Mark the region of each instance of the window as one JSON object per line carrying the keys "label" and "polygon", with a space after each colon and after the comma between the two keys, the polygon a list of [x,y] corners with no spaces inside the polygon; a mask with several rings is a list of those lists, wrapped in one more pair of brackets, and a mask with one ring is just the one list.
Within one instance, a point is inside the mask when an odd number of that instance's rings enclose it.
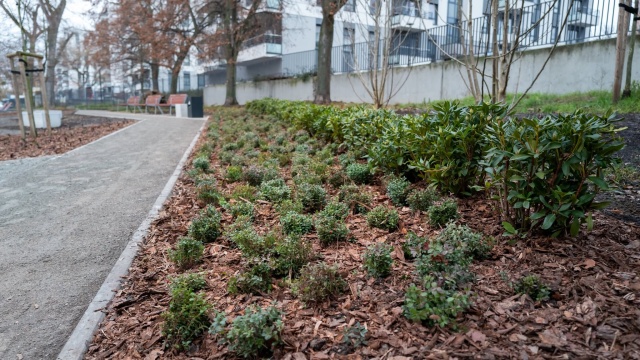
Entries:
{"label": "window", "polygon": [[345,27],[343,31],[343,68],[342,72],[352,72],[355,68],[355,60],[354,56],[355,40],[355,28],[349,27]]}
{"label": "window", "polygon": [[355,10],[356,4],[355,0],[347,0],[343,8],[345,11],[354,12]]}
{"label": "window", "polygon": [[184,61],[184,65],[186,66],[190,66],[191,64],[190,57],[189,53],[185,58]]}
{"label": "window", "polygon": [[198,74],[197,77],[197,83],[198,89],[200,89],[205,87],[205,75],[203,74]]}
{"label": "window", "polygon": [[315,32],[316,40],[316,48],[320,47],[319,46],[320,37],[321,31],[321,24],[316,24],[316,34]]}
{"label": "window", "polygon": [[343,45],[353,45],[355,42],[355,29],[353,28],[345,27],[343,33]]}
{"label": "window", "polygon": [[183,77],[183,91],[189,91],[191,87],[190,84],[191,77],[189,72],[184,72]]}

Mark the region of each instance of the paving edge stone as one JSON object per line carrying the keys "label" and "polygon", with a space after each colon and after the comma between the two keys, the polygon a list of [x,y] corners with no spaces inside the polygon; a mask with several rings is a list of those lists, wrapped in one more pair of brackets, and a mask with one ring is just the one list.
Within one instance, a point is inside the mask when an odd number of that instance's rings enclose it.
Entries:
{"label": "paving edge stone", "polygon": [[206,117],[201,127],[185,152],[170,178],[145,219],[134,233],[100,288],[65,344],[56,360],[78,360],[83,359],[96,331],[105,316],[104,310],[109,304],[122,284],[123,277],[127,275],[130,267],[139,249],[139,245],[145,237],[152,222],[158,215],[164,203],[171,194],[176,183],[189,156],[193,150],[207,123],[208,117]]}

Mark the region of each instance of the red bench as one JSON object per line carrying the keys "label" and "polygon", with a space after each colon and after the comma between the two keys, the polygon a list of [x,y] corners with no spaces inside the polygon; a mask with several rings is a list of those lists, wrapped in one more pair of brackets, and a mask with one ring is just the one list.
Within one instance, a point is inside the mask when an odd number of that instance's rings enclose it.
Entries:
{"label": "red bench", "polygon": [[145,109],[145,113],[148,113],[148,110],[150,107],[154,109],[154,114],[157,114],[157,110],[160,110],[161,114],[163,112],[162,111],[159,106],[162,98],[162,95],[149,95],[145,100],[145,105],[144,103]]}
{"label": "red bench", "polygon": [[142,112],[141,108],[140,107],[140,97],[138,96],[130,96],[125,103],[118,103],[117,105],[117,109],[118,111],[120,106],[124,106],[126,111],[129,111],[129,107],[133,108],[133,113],[137,107],[139,111]]}
{"label": "red bench", "polygon": [[168,107],[169,109],[169,114],[170,116],[173,108],[174,110],[176,105],[185,104],[187,99],[188,94],[170,94],[167,103],[161,104],[158,105],[158,109],[160,110],[163,115],[164,113],[162,110],[163,106],[164,108]]}

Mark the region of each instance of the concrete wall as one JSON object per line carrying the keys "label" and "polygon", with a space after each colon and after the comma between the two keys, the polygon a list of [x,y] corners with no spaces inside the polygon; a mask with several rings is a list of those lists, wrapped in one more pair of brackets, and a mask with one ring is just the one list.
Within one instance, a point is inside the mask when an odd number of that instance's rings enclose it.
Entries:
{"label": "concrete wall", "polygon": [[[598,90],[608,90],[612,88],[615,53],[615,39],[562,46],[557,48],[546,66],[545,70],[532,88],[531,92],[538,92],[560,94]],[[397,93],[390,104],[461,98],[470,94],[461,75],[465,73],[464,67],[453,61],[447,61],[405,68],[395,68],[392,76],[394,85],[389,90]],[[295,100],[311,100],[313,96],[313,86],[311,80],[305,83],[298,79],[281,80],[239,84],[237,85],[239,103],[267,97]],[[529,85],[543,64],[550,50],[548,48],[524,52],[513,66],[509,86],[509,92],[523,92]],[[333,101],[354,102],[372,102],[360,77],[366,78],[367,73],[332,75],[331,88],[331,96]],[[224,84],[206,88],[204,94],[206,106],[224,103]],[[640,79],[640,56],[634,57],[633,78]],[[490,64],[486,67],[490,70]]]}

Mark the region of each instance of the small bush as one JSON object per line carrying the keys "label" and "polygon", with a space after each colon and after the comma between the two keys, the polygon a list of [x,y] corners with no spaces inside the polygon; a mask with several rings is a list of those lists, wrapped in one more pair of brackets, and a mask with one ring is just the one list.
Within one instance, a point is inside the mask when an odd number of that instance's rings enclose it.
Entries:
{"label": "small bush", "polygon": [[246,310],[245,315],[235,318],[228,331],[225,335],[225,340],[228,344],[228,348],[239,356],[247,358],[264,356],[269,357],[272,353],[274,348],[282,342],[281,337],[281,333],[284,327],[281,318],[281,312],[276,308],[272,306],[265,309],[250,307]]}
{"label": "small bush", "polygon": [[203,243],[207,243],[215,241],[222,233],[221,216],[214,206],[210,205],[207,208],[201,211],[198,217],[192,220],[192,222],[189,228],[189,236],[196,240],[200,241]]}
{"label": "small bush", "polygon": [[366,339],[367,329],[358,322],[357,322],[352,326],[348,326],[344,328],[343,335],[343,344],[347,345],[348,351],[345,353],[349,353],[362,346],[367,344]]}
{"label": "small bush", "polygon": [[303,212],[303,207],[302,205],[299,201],[285,200],[281,202],[275,204],[275,206],[276,210],[281,217],[285,215],[290,212],[301,213]]}
{"label": "small bush", "polygon": [[342,293],[345,289],[347,284],[338,272],[338,268],[330,266],[324,263],[320,263],[313,265],[308,265],[302,268],[300,276],[295,287],[295,291],[302,301],[306,303],[317,303],[336,296]]}
{"label": "small bush", "polygon": [[208,204],[218,204],[221,196],[217,190],[217,183],[216,179],[212,176],[204,175],[196,178],[195,182],[197,195],[199,199]]}
{"label": "small bush", "polygon": [[171,261],[175,263],[177,267],[184,269],[189,268],[201,261],[204,250],[203,242],[187,237],[179,239],[175,250],[169,250],[168,254]]}
{"label": "small bush", "polygon": [[234,203],[229,204],[227,207],[234,218],[241,216],[245,216],[252,220],[253,220],[254,216],[254,206],[251,202],[239,201]]}
{"label": "small bush", "polygon": [[254,186],[258,186],[264,182],[275,179],[278,175],[276,170],[252,165],[245,169],[243,173],[244,180],[250,185]]}
{"label": "small bush", "polygon": [[515,292],[521,294],[525,294],[535,301],[543,301],[548,300],[550,292],[548,286],[543,283],[538,276],[534,275],[529,275],[520,279],[515,283],[512,286]]}
{"label": "small bush", "polygon": [[369,226],[386,230],[392,231],[397,229],[399,225],[399,216],[396,210],[388,208],[382,205],[375,208],[369,212],[366,216],[367,222]]}
{"label": "small bush", "polygon": [[323,210],[319,214],[319,216],[324,217],[329,217],[333,218],[337,220],[344,221],[347,217],[349,213],[349,207],[345,203],[339,202],[333,202],[328,203]]}
{"label": "small bush", "polygon": [[334,243],[341,241],[346,241],[348,237],[349,231],[344,222],[340,220],[333,217],[327,216],[318,216],[315,222],[316,231],[318,236],[319,240],[323,246],[327,246]]}
{"label": "small bush", "polygon": [[438,287],[437,283],[430,276],[425,277],[424,290],[422,290],[413,284],[410,285],[405,294],[404,311],[405,316],[410,320],[424,323],[428,326],[438,325],[444,327],[455,322],[458,315],[466,310],[469,306],[468,294],[452,291],[448,291]]}
{"label": "small bush", "polygon": [[290,212],[281,217],[280,222],[282,226],[284,233],[288,235],[302,235],[311,232],[313,229],[313,219],[309,216],[293,212]]}
{"label": "small bush", "polygon": [[255,187],[248,185],[239,185],[234,188],[231,194],[231,198],[237,200],[244,200],[252,202],[256,199],[256,193],[257,191]]}
{"label": "small bush", "polygon": [[228,235],[231,241],[235,243],[245,257],[251,258],[252,257],[259,257],[269,252],[273,244],[269,242],[269,239],[260,236],[253,228],[247,218],[239,217]]}
{"label": "small bush", "polygon": [[370,184],[373,178],[369,168],[367,165],[363,164],[355,163],[351,163],[346,168],[346,174],[351,180],[357,184]]}
{"label": "small bush", "polygon": [[205,156],[199,156],[193,160],[193,164],[194,168],[204,173],[208,173],[210,169],[210,163],[209,159]]}
{"label": "small bush", "polygon": [[391,255],[392,246],[380,243],[368,247],[364,255],[364,266],[370,276],[378,278],[383,278],[390,275],[393,261]]}
{"label": "small bush", "polygon": [[222,146],[222,150],[225,151],[234,151],[240,148],[237,143],[233,142],[229,143],[227,143]]}
{"label": "small bush", "polygon": [[346,203],[353,212],[355,214],[366,214],[369,210],[371,204],[372,198],[370,194],[361,191],[359,187],[355,185],[343,185],[340,189],[338,197],[339,201]]}
{"label": "small bush", "polygon": [[274,262],[274,274],[281,276],[285,276],[290,275],[295,276],[299,273],[300,269],[312,260],[313,256],[313,248],[309,242],[296,236],[289,236],[277,242],[275,249],[276,256]]}
{"label": "small bush", "polygon": [[162,333],[166,340],[166,346],[181,350],[188,350],[194,340],[199,336],[206,331],[210,324],[208,313],[212,306],[205,300],[204,295],[196,293],[187,286],[177,286],[171,290],[171,298],[168,310],[162,314],[164,321]]}
{"label": "small bush", "polygon": [[203,275],[199,273],[187,273],[189,274],[184,274],[171,278],[169,288],[172,292],[179,288],[187,289],[191,291],[196,292],[205,288],[207,284],[205,279]]}
{"label": "small bush", "polygon": [[420,257],[426,249],[425,250],[425,245],[429,246],[428,245],[428,239],[419,237],[413,232],[408,232],[406,241],[402,245],[403,252],[406,259],[411,260]]}
{"label": "small bush", "polygon": [[459,249],[463,249],[465,255],[473,259],[482,260],[488,256],[492,248],[491,243],[485,240],[482,234],[475,232],[465,225],[457,225],[453,223],[449,223],[444,230],[439,233],[434,242],[443,243],[447,243]]}
{"label": "small bush", "polygon": [[260,191],[261,195],[265,200],[277,203],[286,200],[290,198],[291,194],[291,190],[286,184],[283,179],[275,179],[264,182],[260,187]]}
{"label": "small bush", "polygon": [[326,192],[321,185],[306,184],[302,184],[299,188],[297,192],[297,198],[302,204],[305,212],[309,213],[313,213],[317,211],[322,210],[326,204]]}
{"label": "small bush", "polygon": [[227,181],[232,182],[236,182],[242,179],[243,174],[242,172],[242,168],[239,166],[229,166],[226,171],[225,178]]}
{"label": "small bush", "polygon": [[457,204],[455,200],[450,199],[445,201],[441,204],[431,206],[428,211],[429,221],[430,226],[436,226],[441,227],[445,225],[449,222],[454,220],[458,218],[457,208]]}
{"label": "small bush", "polygon": [[237,276],[232,277],[229,281],[228,288],[229,293],[234,294],[242,293],[247,294],[253,294],[257,295],[271,291],[271,274],[272,270],[270,266],[267,262],[259,262],[256,264],[252,264],[249,270],[244,272]]}
{"label": "small bush", "polygon": [[409,189],[410,183],[406,179],[394,177],[388,181],[386,190],[388,196],[394,205],[399,207],[407,204],[407,197]]}
{"label": "small bush", "polygon": [[334,188],[338,188],[343,185],[346,184],[349,179],[344,171],[336,171],[330,175],[328,179],[328,183]]}
{"label": "small bush", "polygon": [[428,211],[435,201],[439,199],[437,192],[434,190],[429,188],[427,189],[415,190],[410,193],[407,198],[407,202],[412,211],[420,211],[424,212]]}

